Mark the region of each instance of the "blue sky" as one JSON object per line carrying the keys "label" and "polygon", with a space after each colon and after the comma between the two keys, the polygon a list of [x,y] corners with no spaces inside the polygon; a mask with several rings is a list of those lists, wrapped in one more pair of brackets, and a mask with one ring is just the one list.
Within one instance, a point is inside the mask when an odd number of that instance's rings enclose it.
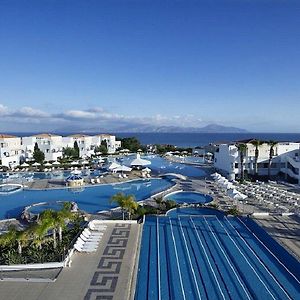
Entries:
{"label": "blue sky", "polygon": [[209,1],[60,1],[1,0],[0,8],[0,131],[60,130],[64,128],[78,130],[95,128],[112,130],[123,126],[129,128],[140,124],[188,126],[200,127],[213,123],[244,128],[250,131],[281,132],[300,132],[300,1],[271,0]]}

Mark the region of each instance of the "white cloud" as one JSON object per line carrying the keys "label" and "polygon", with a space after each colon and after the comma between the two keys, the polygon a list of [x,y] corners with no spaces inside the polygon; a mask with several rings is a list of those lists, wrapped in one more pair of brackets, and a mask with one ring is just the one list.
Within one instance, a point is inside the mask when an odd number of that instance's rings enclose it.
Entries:
{"label": "white cloud", "polygon": [[178,115],[172,116],[167,116],[160,114],[145,117],[130,115],[124,115],[107,111],[102,108],[98,107],[81,110],[73,109],[56,113],[49,113],[32,107],[26,106],[13,110],[1,104],[0,105],[0,113],[2,121],[7,121],[16,124],[32,124],[34,129],[34,124],[38,123],[44,126],[48,126],[49,130],[55,130],[59,124],[64,124],[68,126],[79,126],[82,128],[100,127],[110,129],[124,126],[130,127],[132,125],[136,127],[141,125],[162,126],[200,126],[199,118],[192,115],[186,115],[182,116]]}

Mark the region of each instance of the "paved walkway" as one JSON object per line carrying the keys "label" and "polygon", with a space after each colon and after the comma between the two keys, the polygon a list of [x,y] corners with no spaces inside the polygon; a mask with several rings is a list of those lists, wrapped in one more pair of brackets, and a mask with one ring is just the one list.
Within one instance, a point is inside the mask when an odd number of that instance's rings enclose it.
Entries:
{"label": "paved walkway", "polygon": [[137,251],[138,239],[140,225],[136,224],[129,224],[121,221],[117,223],[109,223],[97,252],[90,254],[76,253],[72,259],[73,261],[71,268],[64,268],[56,281],[48,283],[24,282],[0,282],[0,299],[19,300],[46,300],[50,299],[63,300],[67,299],[72,300],[106,299],[123,300],[129,299],[130,294],[131,282],[133,275]]}

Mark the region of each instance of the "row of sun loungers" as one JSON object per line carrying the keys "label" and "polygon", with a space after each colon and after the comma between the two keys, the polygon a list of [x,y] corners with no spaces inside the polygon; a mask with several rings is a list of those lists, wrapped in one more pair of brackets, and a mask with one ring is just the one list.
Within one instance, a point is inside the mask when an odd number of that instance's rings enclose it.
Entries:
{"label": "row of sun loungers", "polygon": [[107,225],[101,224],[102,225],[97,225],[91,222],[90,222],[88,226],[90,228],[85,228],[79,237],[74,245],[74,249],[75,249],[79,252],[93,252],[97,251],[100,242],[107,227]]}

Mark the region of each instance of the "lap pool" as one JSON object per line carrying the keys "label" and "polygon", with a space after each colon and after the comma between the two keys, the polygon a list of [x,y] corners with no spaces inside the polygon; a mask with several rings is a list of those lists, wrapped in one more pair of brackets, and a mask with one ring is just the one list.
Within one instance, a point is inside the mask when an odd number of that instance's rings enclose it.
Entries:
{"label": "lap pool", "polygon": [[36,190],[24,190],[14,194],[4,196],[0,194],[0,219],[18,217],[21,213],[24,207],[36,203],[45,202],[49,203],[59,201],[72,201],[76,202],[80,210],[83,210],[89,213],[95,213],[102,210],[107,210],[117,206],[110,203],[110,197],[119,192],[122,192],[126,194],[134,194],[137,201],[145,199],[163,190],[170,188],[174,183],[173,181],[166,179],[145,179],[143,180],[136,180],[124,183],[103,185],[86,187],[80,192],[74,192],[78,190],[68,189]]}
{"label": "lap pool", "polygon": [[201,215],[171,216],[160,217],[156,216],[147,217],[143,227],[135,300],[156,299],[182,299],[187,300],[200,299],[298,299],[300,291],[300,263],[293,257],[254,222],[250,218],[228,217],[220,215]]}

